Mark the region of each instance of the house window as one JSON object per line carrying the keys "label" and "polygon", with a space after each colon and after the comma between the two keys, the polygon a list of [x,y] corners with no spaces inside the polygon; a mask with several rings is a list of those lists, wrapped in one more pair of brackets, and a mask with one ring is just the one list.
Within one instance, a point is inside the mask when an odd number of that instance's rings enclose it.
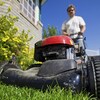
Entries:
{"label": "house window", "polygon": [[21,12],[23,15],[25,17],[32,22],[35,22],[35,0],[20,0],[20,8]]}

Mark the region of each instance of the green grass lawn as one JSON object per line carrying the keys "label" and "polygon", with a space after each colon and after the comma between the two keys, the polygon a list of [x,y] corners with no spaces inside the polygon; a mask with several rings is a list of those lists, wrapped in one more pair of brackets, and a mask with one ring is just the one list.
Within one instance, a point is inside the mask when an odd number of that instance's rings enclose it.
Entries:
{"label": "green grass lawn", "polygon": [[82,93],[82,92],[78,94],[74,94],[74,96],[71,91],[72,90],[67,91],[63,89],[60,89],[60,87],[56,87],[52,89],[49,89],[44,92],[41,90],[32,89],[32,88],[23,87],[19,88],[21,87],[11,86],[12,85],[8,86],[1,83],[0,84],[0,100],[96,100],[95,98],[91,98],[91,96],[90,96],[86,93]]}

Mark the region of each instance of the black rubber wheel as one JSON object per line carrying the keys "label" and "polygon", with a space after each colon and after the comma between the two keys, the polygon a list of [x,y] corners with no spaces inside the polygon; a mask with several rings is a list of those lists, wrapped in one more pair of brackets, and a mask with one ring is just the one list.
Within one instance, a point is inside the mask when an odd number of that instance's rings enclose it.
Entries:
{"label": "black rubber wheel", "polygon": [[89,83],[89,89],[92,94],[96,94],[94,95],[97,96],[99,99],[100,97],[100,56],[94,56],[90,57],[90,62],[88,66],[88,75],[89,81],[88,79]]}

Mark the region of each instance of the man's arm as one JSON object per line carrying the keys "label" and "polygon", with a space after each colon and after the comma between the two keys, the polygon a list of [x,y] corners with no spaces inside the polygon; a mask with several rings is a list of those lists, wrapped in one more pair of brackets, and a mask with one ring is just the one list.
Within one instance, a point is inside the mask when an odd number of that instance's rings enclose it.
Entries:
{"label": "man's arm", "polygon": [[85,25],[81,25],[80,27],[80,31],[79,34],[83,35],[84,31],[85,33],[86,27]]}
{"label": "man's arm", "polygon": [[81,17],[79,17],[79,21],[80,25],[79,23],[80,27],[79,25],[80,29],[80,33],[83,34],[85,32],[86,28],[86,24],[83,18]]}
{"label": "man's arm", "polygon": [[62,29],[60,30],[62,30],[62,34],[68,36],[69,36],[67,32],[66,24],[66,20],[62,25]]}
{"label": "man's arm", "polygon": [[68,36],[70,35],[64,30],[62,30],[62,34]]}

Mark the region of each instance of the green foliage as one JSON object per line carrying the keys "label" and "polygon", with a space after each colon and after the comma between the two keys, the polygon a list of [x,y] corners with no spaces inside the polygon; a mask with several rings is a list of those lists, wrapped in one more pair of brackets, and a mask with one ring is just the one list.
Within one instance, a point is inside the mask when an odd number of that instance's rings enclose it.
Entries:
{"label": "green foliage", "polygon": [[0,6],[4,5],[4,2],[1,0],[0,1]]}
{"label": "green foliage", "polygon": [[32,58],[34,50],[30,50],[29,43],[29,42],[32,38],[33,37],[29,37],[28,34],[30,32],[25,32],[24,30],[21,32],[19,32],[19,28],[15,26],[15,24],[18,20],[18,17],[11,15],[8,13],[11,11],[11,7],[9,7],[7,12],[6,15],[4,15],[0,16],[0,62],[11,59],[11,56],[14,55],[17,57],[18,63],[22,66],[26,66],[30,64],[31,63],[32,63],[33,58]]}
{"label": "green foliage", "polygon": [[89,94],[81,92],[82,93],[74,94],[74,96],[71,90],[66,91],[65,89],[61,89],[60,87],[56,87],[47,89],[45,92],[41,90],[38,90],[31,88],[24,87],[22,88],[10,86],[8,86],[0,84],[0,100],[95,100],[97,99],[90,96],[89,95]]}
{"label": "green foliage", "polygon": [[58,35],[58,33],[56,27],[52,26],[48,26],[48,27],[47,31],[45,28],[43,31],[43,38],[47,38],[46,37]]}

